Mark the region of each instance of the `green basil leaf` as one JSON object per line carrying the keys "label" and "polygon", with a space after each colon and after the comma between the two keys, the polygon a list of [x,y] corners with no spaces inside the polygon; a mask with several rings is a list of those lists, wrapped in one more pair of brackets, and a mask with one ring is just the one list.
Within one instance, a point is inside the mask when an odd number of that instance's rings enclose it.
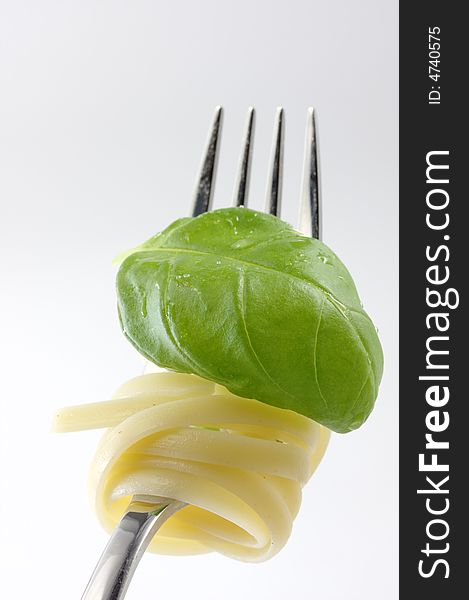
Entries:
{"label": "green basil leaf", "polygon": [[117,278],[118,306],[122,329],[134,346],[147,358],[159,365],[180,372],[193,373],[225,386],[235,394],[298,412],[338,432],[347,432],[360,426],[370,414],[376,398],[383,367],[382,350],[373,324],[363,309],[350,274],[335,254],[320,241],[303,236],[278,218],[244,208],[215,210],[195,218],[180,219],[142,245],[122,263]]}

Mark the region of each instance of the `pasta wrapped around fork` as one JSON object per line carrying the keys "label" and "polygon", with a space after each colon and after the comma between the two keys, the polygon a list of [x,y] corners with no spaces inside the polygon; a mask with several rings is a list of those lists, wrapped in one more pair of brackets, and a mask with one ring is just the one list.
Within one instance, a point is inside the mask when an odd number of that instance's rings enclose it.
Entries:
{"label": "pasta wrapped around fork", "polygon": [[258,562],[270,558],[284,546],[290,534],[293,521],[300,507],[302,488],[317,467],[325,451],[329,437],[328,429],[297,413],[231,394],[223,387],[193,375],[163,372],[144,374],[125,383],[118,389],[111,401],[68,408],[56,414],[56,431],[71,431],[101,427],[109,427],[99,445],[90,473],[90,490],[99,519],[109,532],[115,527],[133,496],[139,494],[172,498],[189,504],[165,522],[150,544],[149,551],[170,554],[194,554],[215,551],[239,560]]}

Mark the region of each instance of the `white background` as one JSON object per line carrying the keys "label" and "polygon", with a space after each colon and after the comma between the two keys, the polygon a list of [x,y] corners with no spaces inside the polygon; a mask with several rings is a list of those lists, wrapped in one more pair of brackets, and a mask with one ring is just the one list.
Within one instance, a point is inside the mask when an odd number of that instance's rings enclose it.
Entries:
{"label": "white background", "polygon": [[374,414],[359,431],[344,436],[334,435],[323,463],[307,487],[290,542],[271,562],[250,566],[215,555],[192,558],[144,556],[127,598],[260,599],[391,600],[397,593],[397,1],[196,1],[0,1],[0,132],[2,397],[1,401],[2,587],[8,598],[78,599],[107,538],[92,514],[86,494],[87,469],[100,434],[96,432],[60,436],[48,433],[55,407],[107,398],[122,381],[141,372],[141,359],[121,335],[115,308],[113,257],[186,214],[213,106],[221,102],[227,109],[215,200],[218,207],[230,203],[245,110],[252,103],[259,109],[250,201],[253,207],[262,207],[274,109],[280,103],[286,108],[284,218],[294,223],[297,211],[306,107],[313,103],[319,110],[324,198],[324,239],[351,269],[365,306],[379,328],[386,359],[385,374]]}

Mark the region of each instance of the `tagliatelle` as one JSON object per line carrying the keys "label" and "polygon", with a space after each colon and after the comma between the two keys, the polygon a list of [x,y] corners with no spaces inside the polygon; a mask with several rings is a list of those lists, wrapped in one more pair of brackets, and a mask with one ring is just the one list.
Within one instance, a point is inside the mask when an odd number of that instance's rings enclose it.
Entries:
{"label": "tagliatelle", "polygon": [[176,499],[189,504],[164,524],[149,546],[150,551],[171,554],[193,554],[215,551],[240,560],[256,562],[270,558],[284,546],[290,534],[293,520],[299,510],[302,488],[317,467],[325,451],[329,437],[328,429],[297,413],[233,395],[222,387],[192,375],[164,372],[146,374],[126,382],[116,393],[111,401],[73,407],[62,410],[56,417],[56,431],[73,431],[103,427],[109,428],[100,443],[91,468],[90,484],[98,517],[107,530],[111,531],[120,519],[134,494],[148,494]]}

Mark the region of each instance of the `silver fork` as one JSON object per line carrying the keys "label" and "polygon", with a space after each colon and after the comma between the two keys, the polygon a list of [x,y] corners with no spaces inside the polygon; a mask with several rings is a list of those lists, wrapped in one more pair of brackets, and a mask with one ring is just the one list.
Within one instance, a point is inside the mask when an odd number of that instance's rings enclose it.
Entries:
{"label": "silver fork", "polygon": [[[187,504],[173,499],[153,496],[134,495],[124,515],[112,534],[84,592],[81,600],[123,600],[136,568],[151,540],[166,520]],[[302,187],[298,230],[304,234],[320,239],[321,229],[321,200],[318,141],[315,109],[309,107],[308,112],[305,143]],[[223,110],[219,105],[215,111],[209,134],[195,191],[192,216],[197,216],[211,209],[219,149],[219,142],[222,124]],[[284,124],[284,109],[279,107],[276,113],[266,199],[266,212],[280,217],[282,187]],[[255,109],[249,108],[234,193],[234,206],[246,206],[250,175],[251,152],[255,121]]]}

